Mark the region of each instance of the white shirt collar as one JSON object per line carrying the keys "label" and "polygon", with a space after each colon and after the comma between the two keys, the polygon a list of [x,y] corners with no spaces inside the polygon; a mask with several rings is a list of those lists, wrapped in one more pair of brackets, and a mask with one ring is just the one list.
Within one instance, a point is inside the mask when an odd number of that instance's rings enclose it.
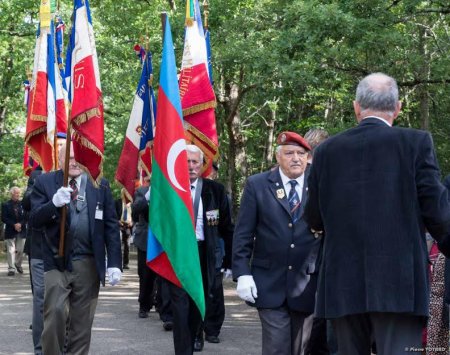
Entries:
{"label": "white shirt collar", "polygon": [[363,120],[367,118],[375,118],[381,121],[390,127],[392,126],[391,123],[388,122],[388,121],[381,117],[375,116],[366,116],[368,117],[364,117]]}
{"label": "white shirt collar", "polygon": [[285,185],[285,187],[289,185],[289,187],[291,186],[289,182],[292,180],[296,180],[297,182],[297,186],[302,189],[303,188],[304,178],[304,172],[302,175],[295,179],[291,179],[286,176],[282,171],[280,167],[279,169],[279,171],[282,181],[284,187]]}
{"label": "white shirt collar", "polygon": [[192,187],[193,186],[195,190],[197,188],[198,178],[193,182],[190,182],[190,186]]}

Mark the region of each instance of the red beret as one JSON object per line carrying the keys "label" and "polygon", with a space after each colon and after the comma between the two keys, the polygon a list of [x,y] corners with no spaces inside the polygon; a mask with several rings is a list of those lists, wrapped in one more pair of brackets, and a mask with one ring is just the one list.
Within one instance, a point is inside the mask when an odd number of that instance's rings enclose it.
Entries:
{"label": "red beret", "polygon": [[310,152],[311,148],[307,141],[300,135],[294,132],[286,131],[284,131],[279,134],[277,138],[277,144],[280,145],[291,145],[300,146],[304,148]]}

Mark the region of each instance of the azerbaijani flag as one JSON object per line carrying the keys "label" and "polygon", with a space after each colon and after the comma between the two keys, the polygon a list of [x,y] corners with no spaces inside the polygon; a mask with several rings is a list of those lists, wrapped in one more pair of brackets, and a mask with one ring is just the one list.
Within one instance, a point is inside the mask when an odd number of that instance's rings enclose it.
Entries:
{"label": "azerbaijani flag", "polygon": [[79,164],[83,166],[94,183],[98,184],[102,176],[103,172],[104,134],[103,105],[98,62],[91,16],[88,0],[74,0],[73,22],[66,62],[66,77],[70,79],[68,88],[70,100],[72,104],[71,116],[70,118],[73,130],[73,145],[75,158]]}
{"label": "azerbaijani flag", "polygon": [[158,94],[157,126],[154,141],[151,192],[149,214],[149,234],[147,252],[147,264],[159,274],[186,291],[196,304],[203,318],[205,313],[205,304],[203,286],[196,238],[194,230],[193,211],[187,162],[186,144],[184,136],[183,122],[171,30],[169,21],[167,16],[165,24],[163,50],[160,74],[160,84]]}
{"label": "azerbaijani flag", "polygon": [[142,49],[143,53],[142,72],[136,91],[132,109],[126,132],[124,143],[115,176],[116,181],[123,187],[127,199],[132,202],[135,189],[135,182],[138,176],[138,167],[141,167],[149,176],[151,169],[151,150],[150,145],[153,140],[153,134],[156,110],[155,100],[151,81],[153,74],[151,56],[151,52],[146,52]]}
{"label": "azerbaijani flag", "polygon": [[183,114],[186,126],[186,136],[188,140],[199,147],[204,153],[206,163],[204,166],[203,176],[208,176],[212,165],[212,162],[218,158],[218,139],[215,116],[216,98],[212,87],[208,70],[208,50],[201,18],[200,10],[198,0],[187,0],[186,5],[186,20],[184,48],[181,71],[179,80],[180,92]]}

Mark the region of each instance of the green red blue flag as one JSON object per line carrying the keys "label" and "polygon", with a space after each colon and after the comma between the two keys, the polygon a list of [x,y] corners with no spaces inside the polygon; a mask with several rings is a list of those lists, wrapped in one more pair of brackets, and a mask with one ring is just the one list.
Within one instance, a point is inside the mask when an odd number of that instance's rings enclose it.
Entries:
{"label": "green red blue flag", "polygon": [[194,230],[193,211],[187,162],[186,144],[184,135],[183,120],[171,30],[169,21],[167,16],[165,24],[163,50],[160,74],[160,84],[158,94],[158,105],[153,152],[152,174],[149,215],[149,233],[147,251],[147,263],[153,270],[173,283],[184,289],[194,301],[203,317],[205,312],[205,304],[203,286],[196,238]]}

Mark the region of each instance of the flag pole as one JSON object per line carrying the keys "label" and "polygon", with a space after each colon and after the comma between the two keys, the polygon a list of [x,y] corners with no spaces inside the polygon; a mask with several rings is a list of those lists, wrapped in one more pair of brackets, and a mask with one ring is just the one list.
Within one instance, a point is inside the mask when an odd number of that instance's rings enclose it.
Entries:
{"label": "flag pole", "polygon": [[167,15],[167,11],[166,13],[165,11],[160,13],[162,25],[162,32],[163,36],[162,37],[162,43],[164,43],[164,40],[165,26]]}
{"label": "flag pole", "polygon": [[[65,154],[64,171],[63,186],[66,187],[68,186],[68,175],[70,158],[71,142],[71,121],[72,120],[68,119],[66,139],[66,147]],[[64,257],[65,231],[65,227],[67,215],[67,206],[63,206],[61,209],[60,234],[59,249],[58,255],[61,257]],[[70,116],[70,107],[69,109],[69,118]]]}

